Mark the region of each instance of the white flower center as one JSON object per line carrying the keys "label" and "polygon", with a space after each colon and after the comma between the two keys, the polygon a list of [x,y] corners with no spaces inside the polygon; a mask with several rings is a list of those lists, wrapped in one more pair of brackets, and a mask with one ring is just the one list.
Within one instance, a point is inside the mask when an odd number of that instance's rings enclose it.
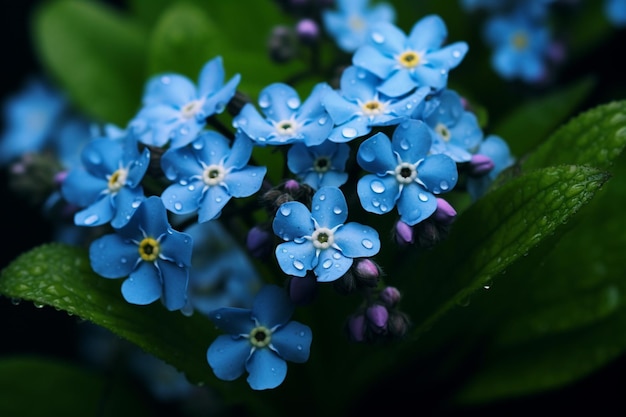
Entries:
{"label": "white flower center", "polygon": [[324,173],[330,170],[332,166],[330,158],[327,156],[318,156],[315,160],[313,164],[313,169],[318,173]]}
{"label": "white flower center", "polygon": [[120,168],[107,177],[108,183],[108,189],[110,193],[117,193],[125,185],[128,175],[128,168]]}
{"label": "white flower center", "polygon": [[184,119],[188,119],[192,118],[201,110],[204,103],[204,101],[202,100],[193,100],[182,107],[180,111],[182,116]]}
{"label": "white flower center", "polygon": [[206,185],[211,186],[217,185],[221,183],[225,177],[226,171],[223,166],[214,164],[215,165],[210,165],[205,168],[203,172],[202,179]]}
{"label": "white flower center", "polygon": [[270,344],[272,331],[264,326],[257,326],[251,330],[249,336],[249,340],[252,345],[257,348],[261,348],[265,347]]}
{"label": "white flower center", "polygon": [[331,246],[334,242],[334,234],[333,230],[324,227],[320,227],[315,230],[311,236],[311,240],[313,244],[316,249],[326,249]]}
{"label": "white flower center", "polygon": [[296,121],[292,119],[284,120],[274,123],[275,128],[279,135],[284,136],[294,136],[297,132],[299,126]]}
{"label": "white flower center", "polygon": [[442,123],[438,123],[435,127],[434,129],[437,134],[446,142],[450,141],[452,135],[450,131],[447,126]]}
{"label": "white flower center", "polygon": [[375,116],[383,114],[385,111],[385,104],[376,99],[372,99],[362,104],[361,107],[364,113],[369,116]]}
{"label": "white flower center", "polygon": [[397,181],[401,184],[408,184],[412,182],[416,179],[418,173],[415,165],[409,163],[403,162],[396,166],[394,173]]}

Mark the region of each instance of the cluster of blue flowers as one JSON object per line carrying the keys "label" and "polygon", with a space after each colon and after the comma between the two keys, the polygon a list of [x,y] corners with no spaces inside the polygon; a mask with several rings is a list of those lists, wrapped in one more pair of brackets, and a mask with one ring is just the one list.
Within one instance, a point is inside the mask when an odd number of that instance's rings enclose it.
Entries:
{"label": "cluster of blue flowers", "polygon": [[[370,225],[347,221],[354,210],[395,218],[394,238],[401,245],[419,244],[424,223],[443,230],[451,224],[457,211],[441,196],[452,191],[468,191],[474,200],[483,195],[497,174],[514,163],[505,140],[495,136],[485,137],[477,118],[457,92],[448,88],[448,74],[460,65],[469,48],[465,42],[446,43],[449,32],[439,15],[423,16],[407,34],[393,23],[394,11],[388,3],[369,8],[367,1],[343,1],[320,15],[328,32],[351,58],[336,86],[327,81],[317,84],[305,98],[291,85],[277,81],[260,91],[256,105],[238,95],[239,74],[227,79],[221,57],[211,58],[200,71],[197,83],[177,73],[158,74],[146,82],[141,108],[125,127],[107,126],[83,146],[79,162],[64,166],[59,188],[76,226],[96,231],[89,238],[89,253],[93,271],[107,279],[124,279],[120,291],[127,302],[144,306],[160,300],[167,310],[205,314],[225,333],[208,346],[207,360],[219,379],[234,380],[246,372],[252,389],[269,389],[280,385],[286,377],[286,361],[301,363],[308,360],[312,339],[311,328],[291,319],[296,307],[311,299],[316,286],[331,282],[346,294],[359,287],[372,294],[346,323],[349,338],[359,342],[403,337],[411,321],[399,309],[400,291],[381,282],[382,268],[374,261],[381,248],[380,231]],[[278,266],[273,284],[262,282],[227,229],[245,224],[249,253]],[[255,148],[274,147],[283,153],[291,176],[273,184],[266,175],[273,167],[253,158]],[[232,129],[222,126],[216,117],[227,110],[232,116]],[[536,65],[523,71],[524,76],[537,77],[541,70]],[[227,296],[216,296],[215,287],[226,288]],[[28,151],[38,151],[43,141],[38,140]],[[264,208],[260,221],[250,213]],[[513,68],[511,59],[502,59],[505,68]],[[21,154],[23,149],[13,149],[8,156]],[[277,284],[288,278],[285,288]]]}

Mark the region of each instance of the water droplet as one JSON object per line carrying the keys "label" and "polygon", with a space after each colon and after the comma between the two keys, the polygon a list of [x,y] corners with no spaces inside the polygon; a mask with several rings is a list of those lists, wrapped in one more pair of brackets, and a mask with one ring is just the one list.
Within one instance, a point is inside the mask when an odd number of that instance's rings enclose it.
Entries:
{"label": "water droplet", "polygon": [[449,189],[449,185],[447,181],[443,180],[440,182],[440,186],[441,190],[445,191]]}
{"label": "water droplet", "polygon": [[372,206],[375,206],[373,207],[378,208],[380,205],[381,204],[379,200],[373,200],[372,202]]}
{"label": "water droplet", "polygon": [[222,197],[216,197],[215,200],[216,203],[221,203],[222,201]]}
{"label": "water droplet", "polygon": [[171,80],[172,79],[168,76],[162,76],[160,80],[162,84],[166,85],[170,84]]}
{"label": "water droplet", "polygon": [[372,241],[368,239],[363,239],[361,243],[367,249],[372,249],[373,247],[374,246]]}
{"label": "water droplet", "polygon": [[121,259],[120,257],[120,262],[123,264],[127,263],[127,258],[123,257]]}
{"label": "water droplet", "polygon": [[182,127],[181,129],[180,127],[179,133],[182,135],[186,135],[190,132],[189,131],[186,127]]}
{"label": "water droplet", "polygon": [[234,127],[242,127],[246,126],[248,122],[246,118],[241,117],[236,119],[235,119],[233,123]]}
{"label": "water droplet", "polygon": [[338,253],[334,253],[333,256],[333,258],[337,260],[341,259],[341,255]]}
{"label": "water droplet", "polygon": [[283,216],[289,216],[291,213],[291,208],[283,205],[283,206],[280,207],[280,211]]}
{"label": "water droplet", "polygon": [[383,212],[387,212],[389,209],[386,205],[382,204],[381,203],[380,210]]}
{"label": "water droplet", "polygon": [[304,331],[300,331],[299,335],[300,337],[304,337],[305,336],[305,332]]}
{"label": "water droplet", "polygon": [[320,201],[324,201],[326,199],[326,195],[325,194],[321,194],[320,196],[319,194],[319,199]]}
{"label": "water droplet", "polygon": [[378,44],[382,44],[385,40],[384,36],[381,33],[377,32],[372,32],[371,35],[372,40],[376,43]]}
{"label": "water droplet", "polygon": [[298,350],[301,351],[303,350],[303,346],[299,344],[296,346],[297,351]]}
{"label": "water droplet", "polygon": [[175,210],[180,211],[182,210],[183,206],[181,202],[178,202],[174,203],[174,206]]}
{"label": "water droplet", "polygon": [[331,267],[333,263],[332,260],[328,259],[326,260],[325,260],[323,264],[322,263],[323,268],[327,269]]}
{"label": "water droplet", "polygon": [[318,124],[321,125],[325,125],[327,123],[328,119],[328,118],[324,116],[319,119],[318,120]]}
{"label": "water droplet", "polygon": [[452,52],[452,56],[457,59],[461,57],[461,52],[459,50],[455,50]]}
{"label": "water droplet", "polygon": [[333,212],[338,215],[342,213],[342,209],[339,207],[337,206],[333,208]]}
{"label": "water droplet", "polygon": [[403,138],[400,142],[400,145],[401,149],[406,150],[408,150],[410,148],[410,144],[408,140],[404,139]]}
{"label": "water droplet", "polygon": [[192,184],[188,186],[188,190],[190,191],[194,191],[195,190],[195,186]]}
{"label": "water droplet", "polygon": [[424,202],[428,201],[428,197],[427,195],[423,193],[419,193],[418,196],[419,200],[423,202]]}
{"label": "water droplet", "polygon": [[218,320],[221,320],[222,316],[220,313],[216,313],[218,314],[215,314],[214,318]]}
{"label": "water droplet", "polygon": [[203,148],[204,147],[204,143],[202,141],[198,140],[197,140],[192,143],[192,147],[197,150],[199,150]]}
{"label": "water droplet", "polygon": [[373,180],[370,184],[370,187],[373,192],[379,194],[383,193],[385,191],[385,187],[383,183],[381,181],[377,180]]}
{"label": "water droplet", "polygon": [[293,110],[297,109],[300,105],[300,100],[294,96],[287,101],[287,106]]}
{"label": "water droplet", "polygon": [[21,299],[17,298],[11,298],[11,303],[14,305],[19,305],[21,303]]}
{"label": "water droplet", "polygon": [[218,102],[215,107],[215,112],[218,113],[222,113],[224,110],[226,106],[223,102]]}
{"label": "water droplet", "polygon": [[347,127],[342,129],[342,134],[345,138],[349,139],[353,138],[357,136],[357,131],[356,129],[349,127]]}
{"label": "water droplet", "polygon": [[260,107],[264,109],[270,106],[271,102],[269,96],[266,94],[262,94],[264,95],[261,95],[258,102]]}
{"label": "water droplet", "polygon": [[99,219],[100,218],[96,215],[94,214],[84,219],[84,224],[87,225],[92,225],[98,221]]}
{"label": "water droplet", "polygon": [[362,70],[358,70],[356,76],[358,77],[356,78],[362,79],[366,78],[366,72]]}
{"label": "water droplet", "polygon": [[293,266],[298,270],[303,270],[304,268],[304,264],[300,261],[297,260],[293,262]]}
{"label": "water droplet", "polygon": [[141,205],[142,201],[141,199],[136,199],[131,205],[131,207],[135,209],[139,207]]}

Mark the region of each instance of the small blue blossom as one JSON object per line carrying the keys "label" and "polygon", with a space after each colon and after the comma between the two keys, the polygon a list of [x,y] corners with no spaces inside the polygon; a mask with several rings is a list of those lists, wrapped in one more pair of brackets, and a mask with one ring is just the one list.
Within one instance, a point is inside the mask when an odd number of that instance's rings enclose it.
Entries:
{"label": "small blue blossom", "polygon": [[424,119],[427,125],[432,129],[433,139],[431,150],[433,154],[441,153],[450,157],[456,162],[466,162],[470,160],[472,155],[477,149],[483,138],[483,132],[474,113],[465,110],[460,96],[453,90],[446,89],[441,92],[438,99],[439,105],[429,116]]}
{"label": "small blue blossom", "polygon": [[386,22],[393,23],[395,20],[395,11],[392,5],[385,2],[369,6],[369,0],[336,0],[337,10],[333,10],[327,9],[322,12],[322,22],[326,30],[336,42],[340,49],[346,52],[351,53],[364,44],[370,27],[374,24],[380,22]]}
{"label": "small blue blossom", "polygon": [[282,204],[277,211],[273,223],[273,232],[285,241],[277,246],[275,252],[279,265],[286,274],[304,278],[308,270],[313,270],[319,282],[327,282],[337,280],[349,270],[353,263],[353,258],[370,257],[378,253],[380,249],[380,241],[377,231],[370,227],[353,222],[345,223],[347,216],[347,204],[343,193],[337,187],[322,187],[313,195],[311,212],[303,203],[293,201]]}
{"label": "small blue blossom", "polygon": [[550,51],[551,42],[549,30],[546,24],[531,17],[520,8],[510,14],[493,16],[485,24],[485,37],[487,44],[493,48],[491,62],[494,69],[500,76],[507,80],[520,79],[525,82],[534,83],[543,79],[547,73],[547,58]]}
{"label": "small blue blossom", "polygon": [[320,145],[327,138],[333,126],[331,118],[321,103],[321,94],[324,89],[322,84],[316,85],[308,98],[302,104],[296,90],[287,84],[281,83],[275,83],[266,87],[260,92],[258,104],[264,115],[261,115],[251,103],[246,104],[232,122],[234,126],[245,133],[259,145],[281,145],[301,142],[308,146]]}
{"label": "small blue blossom", "polygon": [[335,126],[329,135],[329,139],[335,142],[346,142],[365,135],[371,132],[373,126],[384,126],[397,124],[402,120],[416,115],[422,107],[423,100],[430,91],[428,87],[419,88],[408,94],[398,97],[388,97],[378,91],[381,81],[377,76],[361,68],[350,66],[344,70],[341,77],[339,90],[333,90],[328,86],[322,98],[323,103],[333,120]]}
{"label": "small blue blossom", "polygon": [[449,157],[443,154],[429,154],[432,140],[430,129],[421,120],[409,120],[397,126],[391,141],[384,133],[378,133],[365,141],[360,145],[357,155],[357,161],[364,170],[372,173],[361,178],[357,185],[357,192],[364,210],[381,215],[397,206],[401,221],[412,226],[427,218],[434,213],[437,207],[435,195],[452,190],[456,185],[458,178],[456,163]]}
{"label": "small blue blossom", "polygon": [[324,186],[331,186],[338,187],[344,184],[348,180],[348,175],[345,171],[345,166],[350,153],[350,149],[348,145],[344,143],[338,143],[326,141],[319,145],[309,147],[301,143],[297,143],[291,146],[287,154],[287,164],[290,171],[295,174],[303,182],[307,184],[316,190]]}
{"label": "small blue blossom", "polygon": [[0,137],[0,167],[29,152],[38,152],[48,146],[50,138],[56,127],[63,112],[67,106],[67,99],[40,79],[31,79],[21,91],[7,99],[3,104],[3,131]]}
{"label": "small blue blossom", "polygon": [[163,191],[161,197],[167,210],[177,214],[185,214],[198,211],[198,222],[204,222],[217,218],[224,207],[232,197],[240,198],[250,196],[260,189],[267,168],[247,165],[252,153],[253,143],[245,134],[238,132],[231,148],[228,139],[215,131],[206,131],[185,147],[170,149],[162,156],[161,163],[164,172],[168,179],[175,182]]}
{"label": "small blue blossom", "polygon": [[85,145],[81,154],[82,160],[82,166],[71,169],[63,182],[61,190],[64,198],[70,203],[84,209],[77,212],[74,217],[75,224],[81,226],[97,226],[111,222],[112,226],[116,228],[124,225],[144,198],[143,189],[141,183],[149,165],[150,154],[148,148],[139,153],[137,140],[130,133],[120,138],[99,137],[92,140]]}
{"label": "small blue blossom", "polygon": [[225,74],[221,57],[216,57],[205,64],[200,73],[197,87],[189,78],[179,74],[169,73],[156,76],[151,78],[146,85],[143,97],[143,107],[131,121],[129,127],[138,137],[141,143],[158,147],[168,145],[173,148],[184,146],[193,140],[196,136],[206,125],[206,118],[215,114],[221,113],[234,95],[241,76],[237,74],[224,84]]}
{"label": "small blue blossom", "polygon": [[311,329],[306,325],[290,320],[295,308],[285,290],[275,285],[265,285],[258,293],[251,309],[231,308],[221,308],[210,312],[209,317],[218,328],[229,334],[218,336],[209,347],[207,351],[207,361],[218,378],[229,381],[239,378],[246,370],[249,374],[247,380],[251,388],[257,390],[273,389],[284,381],[287,371],[287,361],[303,363],[308,360],[312,335]]}
{"label": "small blue blossom", "polygon": [[94,271],[103,277],[112,279],[125,278],[121,289],[124,299],[131,304],[146,305],[160,299],[165,307],[170,311],[182,309],[187,304],[187,290],[192,251],[192,238],[187,234],[174,230],[168,222],[167,213],[159,197],[151,196],[144,200],[126,225],[118,229],[114,233],[100,237],[91,244],[89,252],[91,264]]}
{"label": "small blue blossom", "polygon": [[367,44],[356,50],[352,61],[354,65],[366,69],[384,80],[377,90],[390,97],[396,97],[407,93],[416,87],[429,87],[434,90],[439,90],[447,86],[448,72],[460,64],[468,49],[467,42],[458,42],[442,47],[448,35],[446,26],[443,20],[437,15],[428,15],[415,23],[408,36],[395,25],[388,23],[381,23],[373,26],[370,32]]}
{"label": "small blue blossom", "polygon": [[513,165],[516,159],[511,155],[508,144],[501,137],[494,135],[489,135],[481,144],[476,153],[482,155],[489,157],[492,161],[494,166],[487,174],[476,177],[469,177],[467,181],[467,190],[474,201],[484,195],[489,187],[498,175],[505,169]]}
{"label": "small blue blossom", "polygon": [[608,20],[614,25],[618,27],[622,27],[626,26],[626,0],[604,0],[604,12]]}

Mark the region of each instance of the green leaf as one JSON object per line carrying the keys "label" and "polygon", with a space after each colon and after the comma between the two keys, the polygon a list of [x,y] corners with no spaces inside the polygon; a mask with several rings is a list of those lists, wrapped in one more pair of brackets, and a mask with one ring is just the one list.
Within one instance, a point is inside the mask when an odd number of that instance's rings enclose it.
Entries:
{"label": "green leaf", "polygon": [[221,33],[213,22],[202,9],[187,3],[175,3],[165,10],[157,22],[150,39],[149,54],[149,73],[173,72],[182,74],[195,81],[203,65],[208,61],[213,58],[220,42]]}
{"label": "green leaf", "polygon": [[194,383],[214,382],[215,378],[206,360],[206,350],[217,334],[214,325],[206,318],[197,314],[187,318],[179,312],[169,312],[161,305],[138,306],[127,303],[120,294],[120,280],[105,279],[92,272],[86,251],[76,248],[54,243],[41,246],[21,255],[2,271],[0,278],[0,293],[12,298],[29,300],[41,304],[49,305],[76,315],[106,328],[139,346],[146,351],[164,360],[186,374],[187,378]]}
{"label": "green leaf", "polygon": [[151,414],[145,406],[139,402],[139,396],[134,392],[132,387],[121,378],[109,381],[99,374],[73,364],[50,359],[26,356],[0,358],[0,415],[16,417],[36,417],[47,416],[82,417],[90,415],[96,415],[104,417],[119,417]]}
{"label": "green leaf", "polygon": [[506,140],[513,155],[522,156],[538,145],[564,121],[569,117],[572,113],[592,91],[595,81],[590,78],[585,78],[563,89],[537,99],[525,103],[506,115],[506,117],[494,126],[490,131]]}
{"label": "green leaf", "polygon": [[43,63],[80,109],[90,116],[100,121],[124,126],[138,109],[145,76],[146,35],[139,25],[110,8],[97,2],[70,0],[44,2],[35,15],[34,30],[36,46]]}
{"label": "green leaf", "polygon": [[587,111],[576,117],[560,128],[545,142],[535,151],[522,162],[522,169],[527,170],[561,164],[567,164],[588,165],[603,169],[609,168],[614,160],[622,151],[626,145],[626,101],[619,101],[602,105]]}

